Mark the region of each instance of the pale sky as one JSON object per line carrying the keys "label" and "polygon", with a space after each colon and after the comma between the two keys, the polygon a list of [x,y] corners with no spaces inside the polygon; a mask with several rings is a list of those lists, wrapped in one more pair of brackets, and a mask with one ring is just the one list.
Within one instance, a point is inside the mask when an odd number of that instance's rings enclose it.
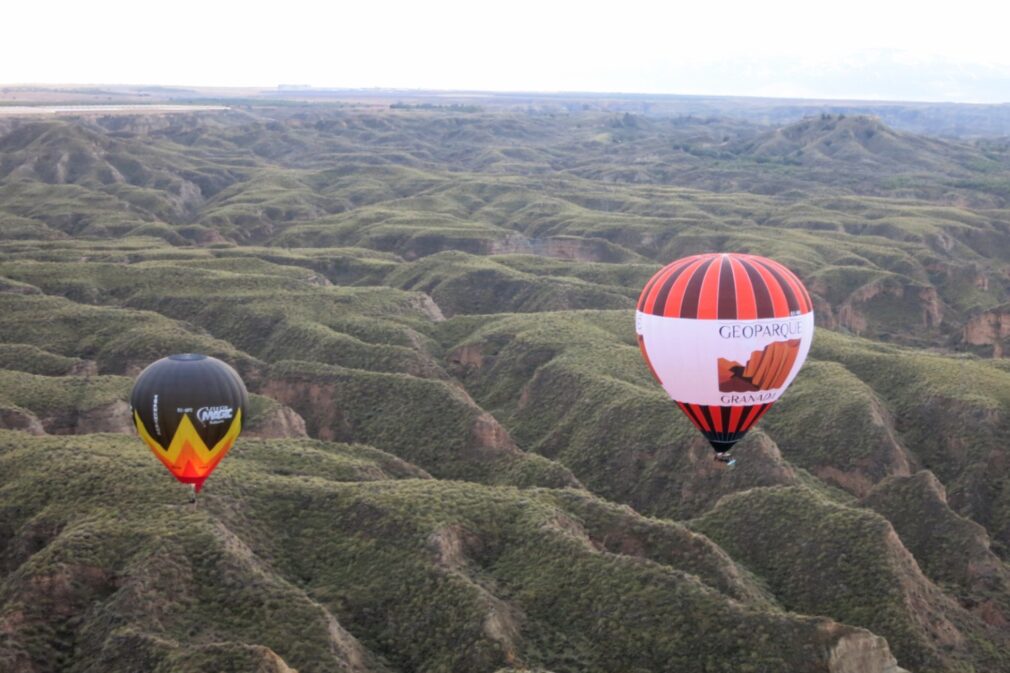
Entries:
{"label": "pale sky", "polygon": [[995,102],[1010,102],[1010,3],[973,0],[945,3],[869,0],[800,1],[784,0],[665,1],[615,0],[606,3],[539,0],[484,1],[435,0],[350,2],[255,2],[110,0],[27,2],[12,0],[3,6],[0,39],[0,83],[103,83],[272,87],[284,83],[322,87],[624,92]]}

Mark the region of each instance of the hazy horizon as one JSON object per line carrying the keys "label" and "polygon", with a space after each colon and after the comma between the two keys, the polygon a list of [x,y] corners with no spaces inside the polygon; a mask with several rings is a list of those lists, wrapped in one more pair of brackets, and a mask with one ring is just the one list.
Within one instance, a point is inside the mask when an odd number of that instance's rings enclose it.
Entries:
{"label": "hazy horizon", "polygon": [[87,83],[214,87],[275,87],[282,84],[304,84],[319,88],[531,92],[629,93],[849,100],[995,103],[1010,102],[1010,50],[1002,49],[1002,30],[1010,10],[973,0],[960,3],[958,12],[903,3],[851,2],[844,7],[813,10],[807,3],[779,0],[759,5],[735,1],[715,7],[673,7],[635,0],[620,5],[516,2],[505,12],[449,0],[418,5],[405,3],[320,9],[303,0],[291,0],[281,14],[249,6],[240,12],[191,0],[140,9],[122,0],[100,0],[85,7],[75,3],[10,7],[12,32],[0,45],[0,78],[11,85]]}
{"label": "hazy horizon", "polygon": [[54,81],[40,82],[19,81],[15,82],[0,82],[1,88],[22,89],[59,90],[73,88],[107,87],[128,90],[160,89],[184,91],[197,90],[206,92],[233,90],[237,92],[248,90],[267,92],[290,90],[294,96],[300,90],[321,92],[388,93],[447,94],[454,98],[467,97],[523,95],[540,96],[579,96],[620,97],[624,96],[747,99],[775,101],[807,101],[829,103],[907,104],[999,105],[1010,105],[1010,100],[985,102],[939,99],[859,96],[791,95],[724,93],[689,93],[677,91],[550,89],[435,88],[417,87],[317,85],[296,82],[266,83],[259,85],[197,84],[182,83],[89,81],[61,82]]}

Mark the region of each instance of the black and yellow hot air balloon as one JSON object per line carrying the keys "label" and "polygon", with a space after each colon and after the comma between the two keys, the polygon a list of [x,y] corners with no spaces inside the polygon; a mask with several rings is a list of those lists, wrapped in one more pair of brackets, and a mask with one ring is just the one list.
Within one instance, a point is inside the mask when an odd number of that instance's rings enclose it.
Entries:
{"label": "black and yellow hot air balloon", "polygon": [[241,430],[248,402],[248,395],[244,384],[234,369],[218,359],[200,354],[188,353],[173,355],[156,361],[141,372],[134,385],[130,400],[133,419],[139,434],[154,454],[180,482],[192,484],[195,492],[199,492],[205,481],[232,447]]}

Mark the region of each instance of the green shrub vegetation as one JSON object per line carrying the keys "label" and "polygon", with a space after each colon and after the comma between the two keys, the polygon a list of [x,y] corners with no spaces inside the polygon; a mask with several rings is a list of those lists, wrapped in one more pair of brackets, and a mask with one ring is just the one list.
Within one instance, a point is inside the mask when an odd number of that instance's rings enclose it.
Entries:
{"label": "green shrub vegetation", "polygon": [[[644,101],[613,97],[570,105],[544,96],[537,105],[411,100],[405,106],[242,101],[243,109],[190,115],[2,120],[0,130],[0,670],[44,672],[351,671],[360,673],[537,671],[560,673],[896,671],[958,673],[1010,671],[1010,480],[1006,479],[1010,365],[987,356],[1003,348],[1002,321],[1010,304],[1010,155],[1004,143],[927,138],[893,130],[871,116],[825,114],[783,126],[724,119],[639,113]],[[681,256],[715,249],[775,257],[802,277],[814,300],[819,326],[809,360],[790,390],[737,448],[732,470],[713,463],[710,447],[651,377],[634,338],[634,309],[641,287],[661,266]],[[207,483],[197,507],[132,432],[126,403],[134,375],[161,356],[192,350],[234,364],[251,392],[247,431]]]}

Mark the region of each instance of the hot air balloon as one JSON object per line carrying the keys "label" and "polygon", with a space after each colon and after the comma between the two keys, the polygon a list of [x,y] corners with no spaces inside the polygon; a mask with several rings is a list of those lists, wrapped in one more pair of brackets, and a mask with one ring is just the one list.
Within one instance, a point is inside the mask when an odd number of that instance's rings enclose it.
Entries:
{"label": "hot air balloon", "polygon": [[636,329],[641,352],[654,377],[711,444],[719,461],[734,464],[728,452],[781,396],[797,374],[808,353],[814,330],[813,306],[805,287],[793,273],[777,262],[757,255],[725,253],[696,255],[674,261],[660,270],[645,286],[637,304]]}
{"label": "hot air balloon", "polygon": [[245,385],[233,368],[218,359],[200,354],[189,353],[174,355],[158,360],[143,370],[137,378],[132,391],[130,401],[133,418],[138,434],[178,481],[193,485],[194,500],[206,480],[231,448],[241,430],[248,401]]}

